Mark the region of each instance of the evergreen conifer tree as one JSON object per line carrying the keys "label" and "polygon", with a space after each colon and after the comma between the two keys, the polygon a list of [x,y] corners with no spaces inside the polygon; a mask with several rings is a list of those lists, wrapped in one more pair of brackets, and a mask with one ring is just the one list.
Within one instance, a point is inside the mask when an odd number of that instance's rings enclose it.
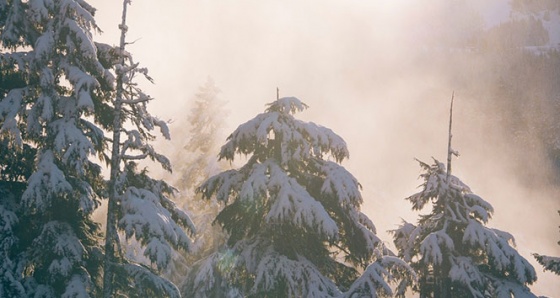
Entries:
{"label": "evergreen conifer tree", "polygon": [[[144,95],[133,80],[137,74],[146,74],[146,70],[138,67],[123,49],[93,42],[92,32],[98,29],[94,17],[95,9],[83,0],[0,1],[0,75],[0,144],[9,150],[0,154],[1,183],[0,218],[1,233],[0,260],[1,284],[0,295],[19,297],[92,297],[101,295],[103,285],[100,277],[109,270],[115,273],[115,285],[111,294],[137,295],[179,296],[177,287],[157,275],[157,271],[168,264],[171,249],[188,247],[189,240],[182,227],[193,228],[186,214],[177,209],[167,196],[173,189],[164,182],[152,179],[145,170],[138,170],[135,161],[150,157],[170,169],[168,160],[155,152],[148,142],[154,138],[152,132],[156,127],[167,133],[165,123],[150,115],[146,109],[146,103],[150,98]],[[103,268],[102,235],[97,224],[92,219],[92,213],[113,189],[118,197],[113,197],[114,225],[124,231],[126,237],[136,237],[146,248],[145,253],[152,262],[151,266],[134,264],[121,257],[118,237],[110,238],[114,249],[109,267]],[[104,180],[97,160],[117,163],[116,179]],[[123,141],[107,138],[104,132],[115,132],[124,136]],[[116,157],[109,150],[112,140],[118,149]],[[115,73],[121,96],[116,101]]]}
{"label": "evergreen conifer tree", "polygon": [[[122,22],[119,27],[121,31],[120,45],[118,49],[107,49],[107,56],[111,57],[111,51],[116,54],[113,66],[116,74],[116,93],[111,109],[113,118],[112,125],[108,128],[113,134],[112,149],[108,158],[111,163],[108,198],[107,230],[105,240],[105,250],[103,288],[103,296],[108,298],[118,294],[137,296],[150,295],[161,297],[181,297],[178,288],[168,280],[160,276],[165,268],[169,266],[176,250],[188,250],[191,242],[188,232],[194,233],[194,226],[186,213],[177,207],[169,197],[175,191],[166,181],[153,179],[146,169],[138,169],[138,161],[149,159],[160,164],[166,170],[171,171],[171,164],[167,158],[155,151],[150,142],[155,139],[154,130],[158,129],[165,138],[170,139],[167,123],[149,114],[146,104],[153,99],[142,91],[136,80],[139,75],[151,81],[147,70],[133,61],[131,54],[125,51],[125,38],[127,30],[126,20],[128,0],[123,0]],[[127,259],[123,251],[117,230],[123,231],[126,239],[134,238],[141,246],[144,257],[149,260],[150,264],[139,264]]]}
{"label": "evergreen conifer tree", "polygon": [[405,221],[398,229],[393,231],[395,244],[401,257],[415,269],[419,277],[419,285],[412,288],[423,297],[512,297],[535,297],[527,286],[536,280],[535,269],[514,248],[515,243],[512,234],[486,226],[494,210],[490,204],[472,192],[469,187],[456,177],[447,173],[445,166],[436,160],[432,165],[420,162],[424,172],[421,176],[424,181],[422,191],[407,198],[412,204],[414,210],[421,210],[432,204],[431,213],[421,215],[417,225]]}
{"label": "evergreen conifer tree", "polygon": [[[93,15],[95,10],[84,1],[0,1],[0,71],[3,75],[0,93],[0,131],[5,148],[14,153],[10,158],[25,158],[15,161],[2,156],[3,178],[15,176],[22,186],[21,192],[13,191],[2,199],[2,209],[11,204],[11,216],[3,216],[4,223],[6,236],[2,245],[17,245],[17,253],[12,246],[10,257],[2,261],[14,264],[12,274],[2,276],[22,280],[18,283],[2,283],[2,294],[32,297],[84,297],[95,294],[99,289],[101,251],[98,243],[100,235],[98,225],[92,221],[91,214],[98,204],[104,186],[99,176],[101,168],[89,159],[102,148],[103,134],[90,120],[95,111],[96,104],[104,94],[103,87],[109,86],[113,76],[98,60],[96,47],[92,40],[92,31],[98,30]],[[14,236],[13,224],[17,225],[17,242]],[[30,168],[30,160],[35,161]]]}
{"label": "evergreen conifer tree", "polygon": [[176,163],[175,169],[178,174],[177,184],[180,188],[193,193],[196,188],[204,181],[212,175],[223,170],[225,165],[217,160],[217,155],[219,152],[219,143],[225,123],[224,118],[228,115],[224,108],[225,102],[218,97],[220,90],[215,84],[212,78],[208,77],[204,85],[200,87],[194,98],[194,102],[187,118],[187,123],[179,122],[177,127],[184,128],[188,128],[188,132],[180,132],[188,136],[182,146],[184,150],[178,151],[172,161],[181,161]]}
{"label": "evergreen conifer tree", "polygon": [[176,122],[172,129],[174,135],[185,135],[184,141],[181,145],[182,150],[176,150],[171,159],[174,165],[173,184],[179,189],[178,203],[190,209],[192,213],[192,218],[197,228],[197,232],[193,244],[193,249],[187,256],[179,256],[175,262],[176,272],[169,273],[176,281],[185,281],[186,269],[215,251],[225,242],[225,235],[218,225],[212,224],[220,209],[220,205],[214,198],[210,200],[202,200],[201,194],[195,193],[195,189],[206,179],[228,168],[227,164],[222,161],[218,161],[219,143],[225,123],[224,118],[228,115],[224,108],[225,103],[218,96],[221,91],[209,76],[204,85],[200,87],[193,100],[191,109],[185,120]]}
{"label": "evergreen conifer tree", "polygon": [[[386,256],[387,251],[377,235],[370,219],[359,210],[362,202],[359,182],[338,163],[349,156],[344,140],[327,128],[295,119],[294,114],[308,107],[296,98],[288,97],[279,99],[269,105],[265,112],[238,127],[230,136],[220,152],[220,158],[232,161],[237,153],[248,156],[247,164],[238,169],[225,171],[210,178],[201,185],[199,191],[206,200],[214,196],[226,205],[215,219],[228,234],[226,248],[209,256],[195,271],[193,282],[186,286],[185,293],[199,297],[245,296],[250,297],[338,297],[342,295],[350,297],[374,297],[393,294],[388,282],[393,278],[393,270],[388,269],[394,264],[403,265],[397,258]],[[358,278],[360,270],[365,274]]]}
{"label": "evergreen conifer tree", "polygon": [[514,249],[515,243],[512,235],[503,231],[485,227],[494,211],[490,204],[472,192],[469,187],[451,173],[452,155],[459,156],[452,148],[452,121],[454,94],[452,95],[450,110],[447,167],[436,159],[432,165],[418,161],[425,172],[421,176],[423,180],[422,191],[407,198],[413,204],[413,210],[421,210],[431,203],[432,207],[430,214],[421,215],[417,225],[404,221],[400,227],[393,231],[394,242],[399,252],[399,256],[409,263],[417,272],[419,279],[418,285],[414,286],[410,281],[403,279],[399,288],[402,295],[407,287],[411,287],[423,297],[441,298],[448,297],[537,297],[526,287],[536,280],[535,269]]}

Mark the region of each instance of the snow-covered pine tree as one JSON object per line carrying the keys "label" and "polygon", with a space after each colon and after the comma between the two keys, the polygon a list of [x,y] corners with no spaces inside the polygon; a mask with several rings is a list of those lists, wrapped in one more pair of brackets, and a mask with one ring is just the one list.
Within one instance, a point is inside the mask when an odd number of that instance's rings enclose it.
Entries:
{"label": "snow-covered pine tree", "polygon": [[[392,278],[392,271],[387,269],[393,262],[400,263],[398,259],[385,256],[385,247],[377,236],[373,222],[359,210],[362,201],[359,182],[338,163],[349,156],[346,143],[328,128],[295,119],[294,114],[308,107],[297,98],[286,97],[271,103],[264,113],[241,125],[231,134],[220,152],[220,158],[232,161],[237,153],[248,156],[248,161],[243,167],[223,172],[210,178],[198,189],[206,199],[215,197],[226,205],[215,219],[228,234],[227,247],[203,260],[196,271],[193,283],[186,289],[191,296],[202,297],[244,296],[251,297],[338,297],[344,294],[353,297],[387,295],[393,294],[387,282]],[[354,283],[362,269],[366,273]]]}
{"label": "snow-covered pine tree", "polygon": [[[544,270],[548,270],[558,275],[560,275],[560,257],[555,257],[543,255],[535,253],[533,255],[538,262],[544,267]],[[558,245],[560,245],[560,241],[558,241]],[[560,211],[557,212],[560,214]]]}
{"label": "snow-covered pine tree", "polygon": [[459,156],[452,148],[452,126],[454,94],[453,94],[450,107],[447,166],[434,159],[434,164],[431,165],[418,161],[425,172],[421,176],[424,180],[422,191],[407,198],[413,205],[413,210],[421,210],[432,202],[432,209],[429,214],[421,215],[417,225],[405,222],[397,229],[392,231],[395,244],[401,257],[408,262],[416,270],[419,277],[418,287],[403,278],[399,287],[399,295],[404,295],[404,291],[409,287],[420,293],[420,297],[512,297],[535,297],[527,286],[536,280],[535,269],[514,249],[515,243],[512,234],[485,226],[494,211],[490,204],[472,192],[469,187],[451,173],[452,155]]}
{"label": "snow-covered pine tree", "polygon": [[[167,123],[151,115],[147,109],[147,104],[152,98],[143,92],[136,81],[137,76],[142,76],[150,81],[147,70],[133,61],[131,54],[125,51],[127,27],[126,23],[127,7],[131,1],[123,0],[122,22],[119,26],[121,33],[120,45],[118,49],[106,49],[104,52],[110,61],[111,53],[116,53],[116,59],[112,65],[116,74],[116,92],[112,108],[112,126],[107,128],[113,135],[111,152],[107,159],[111,161],[111,169],[108,194],[109,199],[108,206],[103,285],[103,296],[107,298],[117,295],[172,297],[181,297],[178,288],[172,283],[159,275],[171,262],[175,250],[189,250],[191,241],[185,229],[189,232],[194,232],[194,227],[189,217],[169,199],[174,189],[164,181],[152,178],[146,169],[138,169],[138,161],[149,159],[160,164],[166,170],[171,171],[171,165],[166,157],[156,152],[150,142],[155,139],[154,130],[158,129],[165,138],[170,139]],[[117,230],[121,230],[127,240],[133,237],[143,247],[143,254],[151,264],[138,264],[126,259],[121,247]]]}
{"label": "snow-covered pine tree", "polygon": [[[2,168],[9,175],[17,175],[23,184],[21,193],[12,191],[2,202],[2,208],[8,202],[13,205],[11,216],[3,217],[4,227],[17,225],[18,238],[5,238],[4,244],[17,244],[17,251],[12,250],[11,261],[15,262],[14,278],[22,280],[23,287],[2,283],[2,293],[16,297],[86,297],[97,293],[100,284],[98,278],[101,267],[98,225],[92,221],[91,214],[98,205],[104,186],[99,176],[101,167],[89,159],[103,148],[103,135],[98,127],[90,121],[103,94],[102,87],[110,85],[113,76],[98,62],[96,45],[92,42],[92,31],[98,30],[93,15],[95,10],[84,1],[30,1],[13,0],[0,2],[0,70],[3,76],[0,91],[0,135],[15,158],[24,157],[35,162],[29,170],[28,163],[2,159]],[[13,234],[14,230],[9,228],[3,232]]]}
{"label": "snow-covered pine tree", "polygon": [[[94,19],[94,8],[82,0],[24,1],[0,1],[0,71],[2,75],[0,91],[0,133],[10,149],[25,156],[32,150],[34,163],[28,176],[24,171],[18,174],[26,180],[21,197],[12,191],[2,201],[2,223],[5,235],[2,252],[10,252],[10,259],[2,259],[2,269],[13,273],[10,283],[2,283],[2,292],[10,295],[29,297],[87,297],[100,295],[103,252],[99,244],[101,239],[98,224],[92,221],[91,214],[99,204],[99,199],[107,195],[106,183],[101,176],[101,167],[91,158],[96,155],[100,160],[111,161],[110,140],[104,136],[104,131],[119,131],[129,139],[120,144],[124,169],[119,172],[120,201],[117,219],[119,226],[143,240],[156,268],[165,266],[170,247],[184,246],[189,241],[177,222],[188,226],[190,222],[183,212],[178,211],[164,194],[172,189],[162,182],[151,179],[145,171],[137,171],[130,159],[142,157],[125,155],[136,149],[146,156],[161,161],[168,167],[166,160],[154,152],[144,141],[152,138],[150,131],[165,124],[146,113],[145,100],[130,79],[134,72],[145,72],[134,64],[120,64],[113,58],[123,51],[92,42],[92,31],[98,29]],[[117,259],[121,262],[114,268],[120,277],[115,292],[135,295],[132,290],[149,294],[151,290],[178,296],[177,288],[156,275],[150,268]],[[120,111],[125,114],[119,123],[133,123],[125,128],[114,129],[115,108],[111,100],[114,96],[114,76],[110,68],[125,82],[129,83],[122,102],[126,107]],[[14,169],[19,164],[2,160],[3,178],[6,169]],[[142,232],[135,233],[131,226],[135,223]],[[17,235],[12,234],[17,224]]]}
{"label": "snow-covered pine tree", "polygon": [[[407,198],[413,204],[413,210],[421,210],[430,205],[432,209],[430,213],[421,215],[416,226],[405,221],[399,228],[393,231],[395,244],[401,257],[415,269],[419,277],[419,285],[412,290],[420,293],[420,297],[512,297],[535,297],[527,286],[536,280],[535,269],[516,250],[513,236],[509,233],[486,226],[494,210],[490,204],[475,194],[459,178],[447,173],[445,165],[434,159],[434,163],[430,165],[420,162],[424,172],[421,176],[424,181],[421,187],[422,191]],[[402,284],[403,288],[411,285]]]}

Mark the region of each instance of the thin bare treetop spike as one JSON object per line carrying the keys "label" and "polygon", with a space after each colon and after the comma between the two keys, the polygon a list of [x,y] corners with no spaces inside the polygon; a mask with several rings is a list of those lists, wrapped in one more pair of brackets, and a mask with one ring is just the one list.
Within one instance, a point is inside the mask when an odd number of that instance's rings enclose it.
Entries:
{"label": "thin bare treetop spike", "polygon": [[447,167],[447,179],[449,182],[449,177],[451,174],[451,163],[452,155],[458,155],[452,148],[451,144],[452,142],[452,121],[453,109],[454,95],[454,91],[453,91],[451,100],[450,109],[449,127],[448,142],[448,146]]}
{"label": "thin bare treetop spike", "polygon": [[277,100],[279,100],[279,89],[277,86]]}

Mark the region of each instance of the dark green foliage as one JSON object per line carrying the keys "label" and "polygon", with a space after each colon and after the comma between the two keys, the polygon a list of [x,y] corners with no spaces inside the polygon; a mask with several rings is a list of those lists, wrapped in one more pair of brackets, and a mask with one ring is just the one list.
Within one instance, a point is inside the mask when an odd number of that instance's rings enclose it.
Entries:
{"label": "dark green foliage", "polygon": [[[36,152],[36,149],[25,143],[22,148],[15,148],[9,144],[9,139],[0,137],[0,160],[2,161],[0,164],[0,181],[19,182],[25,182],[31,174],[33,170],[33,165]],[[15,191],[12,193],[20,193],[20,191]]]}

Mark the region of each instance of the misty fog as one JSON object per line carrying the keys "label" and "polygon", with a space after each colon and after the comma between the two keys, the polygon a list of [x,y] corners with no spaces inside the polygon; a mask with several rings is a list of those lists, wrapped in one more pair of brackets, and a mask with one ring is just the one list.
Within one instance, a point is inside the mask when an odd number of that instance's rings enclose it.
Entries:
{"label": "misty fog", "polygon": [[[364,202],[363,209],[376,225],[380,236],[393,248],[391,237],[386,231],[397,227],[402,218],[415,223],[418,215],[404,199],[418,191],[420,168],[414,157],[429,163],[433,157],[441,161],[446,160],[449,102],[454,91],[453,147],[461,156],[453,160],[453,173],[469,185],[474,192],[493,205],[495,212],[488,225],[509,232],[516,238],[518,251],[534,265],[539,279],[532,287],[537,295],[553,295],[560,292],[559,277],[544,272],[530,254],[537,253],[560,256],[559,238],[560,180],[549,151],[550,138],[558,138],[560,131],[546,131],[538,127],[539,119],[560,120],[559,111],[550,100],[560,98],[556,89],[528,88],[515,86],[560,85],[559,76],[542,78],[538,70],[529,70],[536,64],[516,61],[527,56],[496,47],[492,36],[478,38],[489,26],[501,23],[508,15],[500,9],[507,0],[481,1],[431,1],[396,0],[392,1],[224,1],[188,1],[171,0],[163,2],[135,0],[129,10],[128,49],[141,64],[149,69],[156,84],[142,86],[156,100],[150,105],[155,115],[172,121],[172,131],[179,131],[189,110],[189,103],[197,89],[210,75],[222,92],[219,97],[228,102],[229,115],[224,136],[265,108],[265,104],[275,100],[277,86],[281,96],[296,96],[311,107],[296,117],[330,128],[347,142],[351,158],[342,164],[362,183]],[[95,0],[90,3],[98,9],[96,17],[103,33],[96,36],[97,40],[117,45],[121,4],[111,0]],[[162,140],[161,148],[170,155],[172,148],[188,136],[174,134],[170,142]],[[525,80],[523,74],[534,74],[535,85]]]}

